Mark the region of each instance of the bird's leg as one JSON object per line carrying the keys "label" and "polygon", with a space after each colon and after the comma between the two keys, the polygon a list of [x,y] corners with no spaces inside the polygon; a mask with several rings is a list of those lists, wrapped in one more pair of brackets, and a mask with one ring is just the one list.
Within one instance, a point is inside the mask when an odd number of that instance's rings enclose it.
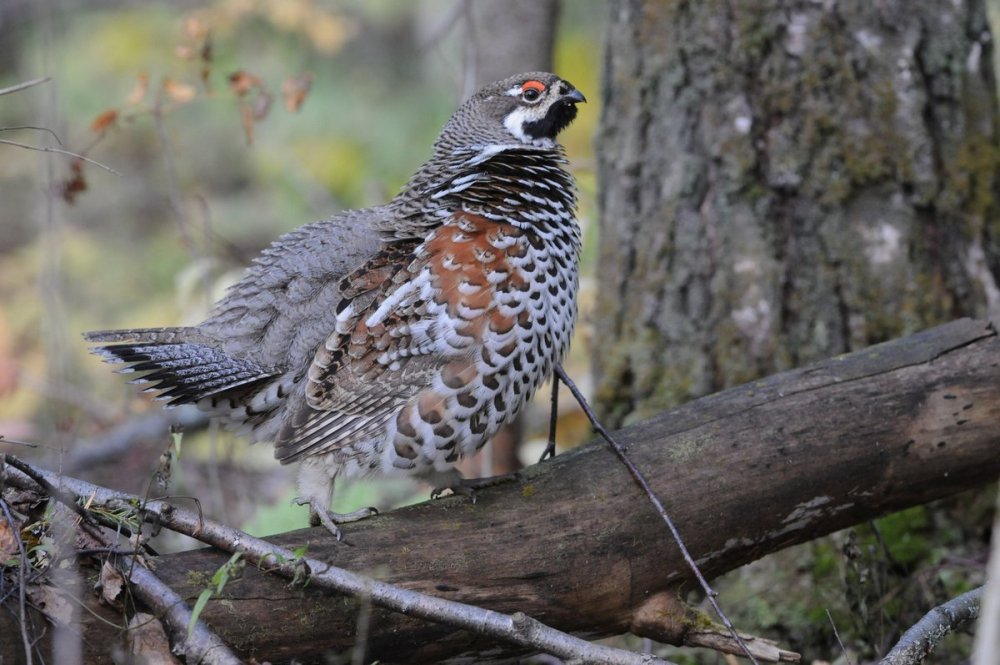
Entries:
{"label": "bird's leg", "polygon": [[558,417],[558,406],[559,378],[556,374],[552,374],[552,384],[549,431],[547,444],[540,457],[538,462],[542,462],[549,458],[555,457],[556,451],[556,433]]}
{"label": "bird's leg", "polygon": [[338,525],[363,519],[379,514],[374,507],[363,508],[350,513],[336,513],[330,509],[334,488],[335,477],[339,468],[319,460],[306,459],[300,466],[298,480],[299,497],[294,500],[296,504],[309,506],[311,526],[323,526],[339,541],[343,540],[343,535]]}

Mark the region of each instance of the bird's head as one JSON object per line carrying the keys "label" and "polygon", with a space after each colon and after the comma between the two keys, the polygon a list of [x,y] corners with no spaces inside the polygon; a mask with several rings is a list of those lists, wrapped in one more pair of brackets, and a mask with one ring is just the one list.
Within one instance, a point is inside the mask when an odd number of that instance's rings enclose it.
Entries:
{"label": "bird's head", "polygon": [[440,141],[452,147],[493,144],[498,145],[522,144],[543,147],[552,146],[557,135],[571,123],[577,112],[576,105],[587,100],[574,86],[552,73],[531,72],[514,76],[486,85],[465,102],[455,113],[442,132]]}

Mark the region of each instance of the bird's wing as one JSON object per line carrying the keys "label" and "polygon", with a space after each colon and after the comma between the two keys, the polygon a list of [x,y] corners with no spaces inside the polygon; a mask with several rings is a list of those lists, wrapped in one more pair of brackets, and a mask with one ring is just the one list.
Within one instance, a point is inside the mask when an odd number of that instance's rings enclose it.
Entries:
{"label": "bird's wing", "polygon": [[433,319],[427,317],[426,276],[422,271],[426,259],[416,254],[417,241],[393,243],[342,279],[339,288],[344,297],[338,308],[336,329],[318,349],[309,368],[304,405],[285,423],[276,443],[276,457],[283,462],[292,462],[304,456],[324,453],[370,437],[381,431],[397,409],[430,383],[446,359],[435,353]]}
{"label": "bird's wing", "polygon": [[208,318],[197,327],[220,342],[222,350],[234,356],[249,355],[263,365],[291,370],[298,369],[335,326],[335,310],[341,299],[338,286],[341,279],[366,261],[384,246],[373,226],[385,213],[379,208],[345,213],[323,221],[306,225],[282,236],[258,256],[242,278],[230,288]]}

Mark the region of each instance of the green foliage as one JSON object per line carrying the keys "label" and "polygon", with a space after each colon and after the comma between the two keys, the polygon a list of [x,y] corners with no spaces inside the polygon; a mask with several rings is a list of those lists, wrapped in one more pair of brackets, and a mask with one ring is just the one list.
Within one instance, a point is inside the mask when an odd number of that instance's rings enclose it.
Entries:
{"label": "green foliage", "polygon": [[[960,496],[913,508],[771,555],[715,582],[722,593],[720,601],[737,626],[779,641],[786,647],[803,653],[803,661],[836,661],[841,651],[833,626],[855,661],[874,660],[892,646],[898,637],[931,608],[982,583],[984,571],[978,562],[988,550],[988,534],[975,525],[987,524],[995,493],[990,491]],[[967,634],[950,638],[946,652],[956,663],[972,646]]]}
{"label": "green foliage", "polygon": [[183,436],[183,431],[174,431],[176,432],[171,432],[171,436],[175,454],[179,462],[181,457]]}
{"label": "green foliage", "polygon": [[193,607],[187,630],[188,638],[193,634],[198,619],[212,597],[222,594],[230,579],[239,577],[245,564],[241,552],[235,552],[228,561],[217,569],[211,579],[211,585],[201,591]]}

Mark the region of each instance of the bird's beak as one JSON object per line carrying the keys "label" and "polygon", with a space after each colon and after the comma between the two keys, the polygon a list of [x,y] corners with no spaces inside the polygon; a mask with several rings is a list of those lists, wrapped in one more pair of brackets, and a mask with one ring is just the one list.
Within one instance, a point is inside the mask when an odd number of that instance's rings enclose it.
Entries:
{"label": "bird's beak", "polygon": [[567,101],[571,103],[586,103],[587,100],[583,94],[574,88],[569,92],[565,94],[561,98],[562,100]]}

